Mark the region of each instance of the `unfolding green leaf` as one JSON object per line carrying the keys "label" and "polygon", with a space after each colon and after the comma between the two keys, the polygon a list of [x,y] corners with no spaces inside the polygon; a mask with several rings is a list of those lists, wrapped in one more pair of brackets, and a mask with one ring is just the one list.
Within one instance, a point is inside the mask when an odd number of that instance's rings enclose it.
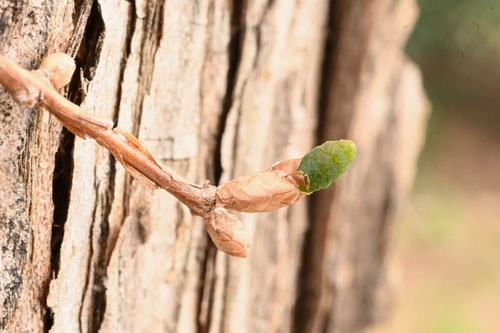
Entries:
{"label": "unfolding green leaf", "polygon": [[310,184],[308,188],[303,187],[299,188],[301,191],[309,193],[324,189],[330,186],[332,182],[336,181],[341,175],[347,171],[351,163],[356,156],[357,149],[355,143],[350,140],[338,140],[334,141],[328,141],[316,147],[310,152],[304,156],[297,169],[307,175]]}

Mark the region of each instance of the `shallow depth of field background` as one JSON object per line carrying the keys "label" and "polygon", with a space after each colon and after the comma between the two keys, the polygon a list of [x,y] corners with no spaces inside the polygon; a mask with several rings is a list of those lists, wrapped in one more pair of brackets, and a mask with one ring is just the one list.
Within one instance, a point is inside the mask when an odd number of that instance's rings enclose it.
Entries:
{"label": "shallow depth of field background", "polygon": [[396,224],[395,239],[392,245],[398,291],[391,318],[379,331],[391,333],[469,333],[500,332],[500,0],[420,0],[421,16],[407,46],[407,53],[420,67],[423,73],[425,88],[432,105],[433,112],[429,124],[426,144],[420,160],[414,189],[409,201],[403,209]]}

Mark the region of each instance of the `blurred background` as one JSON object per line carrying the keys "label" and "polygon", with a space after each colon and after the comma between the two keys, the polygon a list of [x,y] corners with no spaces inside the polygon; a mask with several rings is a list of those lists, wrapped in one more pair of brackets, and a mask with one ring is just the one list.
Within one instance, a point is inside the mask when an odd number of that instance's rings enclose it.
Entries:
{"label": "blurred background", "polygon": [[421,67],[426,91],[433,106],[433,112],[429,123],[426,145],[421,156],[413,192],[396,225],[394,249],[397,271],[398,294],[392,317],[381,332],[469,333],[480,332],[500,332],[500,59],[500,0],[419,0],[421,15],[405,51]]}

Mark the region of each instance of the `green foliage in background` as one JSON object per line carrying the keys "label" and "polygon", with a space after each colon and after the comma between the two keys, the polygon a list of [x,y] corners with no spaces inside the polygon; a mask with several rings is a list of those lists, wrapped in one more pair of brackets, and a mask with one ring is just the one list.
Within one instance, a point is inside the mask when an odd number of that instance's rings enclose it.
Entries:
{"label": "green foliage in background", "polygon": [[419,0],[421,14],[407,47],[408,54],[418,62],[434,58],[440,59],[444,58],[466,57],[492,53],[500,55],[500,42],[498,34],[500,27],[500,0]]}
{"label": "green foliage in background", "polygon": [[402,229],[398,251],[404,259],[401,270],[407,272],[402,290],[401,306],[395,321],[399,324],[389,333],[464,333],[497,332],[500,271],[498,264],[499,242],[498,209],[493,209],[498,199],[498,191],[489,185],[496,177],[496,168],[484,168],[494,158],[484,159],[485,155],[495,156],[500,144],[500,121],[498,85],[500,81],[500,0],[417,0],[420,7],[420,17],[406,47],[407,54],[419,65],[423,75],[425,89],[433,107],[424,151],[420,160],[413,196],[399,224]]}
{"label": "green foliage in background", "polygon": [[420,16],[406,47],[406,52],[419,66],[423,72],[425,90],[433,106],[433,112],[429,124],[427,142],[429,147],[433,146],[443,124],[451,117],[467,117],[468,121],[494,130],[500,126],[500,115],[498,108],[500,97],[497,87],[500,80],[500,0],[419,0]]}

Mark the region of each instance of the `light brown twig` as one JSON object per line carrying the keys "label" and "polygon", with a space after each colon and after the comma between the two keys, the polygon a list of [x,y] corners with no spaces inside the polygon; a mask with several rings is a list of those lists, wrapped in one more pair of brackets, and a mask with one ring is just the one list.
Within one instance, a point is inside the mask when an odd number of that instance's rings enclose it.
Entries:
{"label": "light brown twig", "polygon": [[20,104],[32,106],[39,103],[52,113],[66,128],[83,139],[89,137],[110,151],[113,155],[137,180],[151,189],[159,187],[167,190],[187,206],[193,215],[204,217],[206,228],[217,247],[230,255],[245,257],[250,246],[249,238],[243,224],[224,208],[249,212],[261,212],[274,210],[292,204],[306,195],[297,188],[306,184],[303,174],[297,171],[299,160],[291,160],[282,162],[254,175],[239,177],[217,188],[211,185],[200,186],[192,184],[156,160],[140,143],[133,135],[118,128],[113,128],[113,123],[88,113],[59,94],[57,90],[68,84],[75,68],[74,60],[61,52],[46,57],[37,71],[28,71],[0,55],[0,82]]}

